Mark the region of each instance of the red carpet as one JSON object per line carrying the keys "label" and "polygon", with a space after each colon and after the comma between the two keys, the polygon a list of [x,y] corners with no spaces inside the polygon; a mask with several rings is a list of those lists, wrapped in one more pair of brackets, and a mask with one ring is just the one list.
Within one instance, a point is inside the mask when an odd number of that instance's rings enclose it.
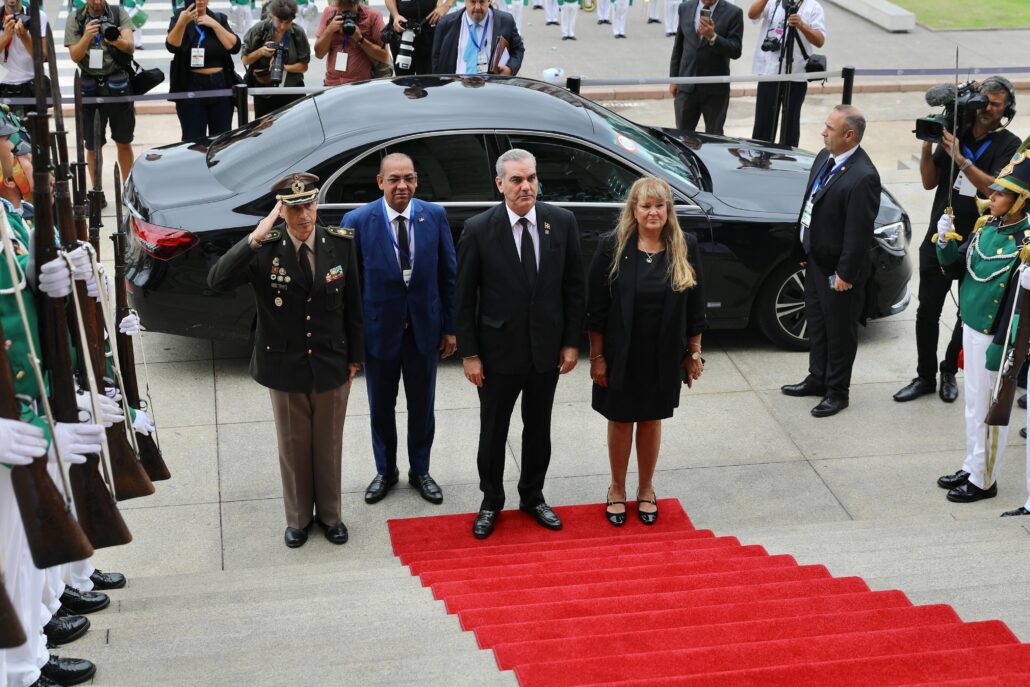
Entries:
{"label": "red carpet", "polygon": [[769,555],[764,548],[695,528],[676,499],[660,500],[661,517],[654,527],[640,525],[631,503],[626,526],[611,528],[597,504],[555,508],[565,525],[558,533],[542,529],[532,518],[515,510],[502,512],[494,535],[481,542],[471,537],[472,514],[393,520],[388,522],[395,552],[476,638],[481,647],[493,650],[500,669],[513,671],[523,687],[626,686],[884,687],[899,686],[1009,687],[1030,685],[1030,645],[1023,645],[1001,621],[964,623],[947,605],[914,606],[901,591],[871,591],[859,577],[833,578],[823,565],[800,565],[789,555]]}

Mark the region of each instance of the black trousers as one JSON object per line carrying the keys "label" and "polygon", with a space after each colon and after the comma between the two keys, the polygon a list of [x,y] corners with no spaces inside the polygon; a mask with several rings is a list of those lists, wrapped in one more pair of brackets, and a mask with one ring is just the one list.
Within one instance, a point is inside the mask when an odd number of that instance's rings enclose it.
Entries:
{"label": "black trousers", "polygon": [[[234,101],[230,96],[219,98],[209,98],[177,100],[175,105],[182,132],[182,141],[189,141],[208,136],[214,136],[231,130]],[[208,90],[222,90],[228,88],[224,73],[209,74],[211,75],[190,73],[187,90],[194,92],[200,92]]]}
{"label": "black trousers", "polygon": [[522,374],[502,374],[485,367],[483,386],[478,389],[481,406],[481,423],[477,462],[483,499],[481,509],[499,510],[504,506],[505,498],[503,482],[507,440],[511,416],[516,400],[522,395],[521,410],[523,425],[521,459],[521,472],[518,484],[521,504],[532,506],[545,502],[542,491],[551,455],[550,429],[553,401],[559,374],[557,368],[540,374],[533,368]]}
{"label": "black trousers", "polygon": [[729,99],[729,90],[712,92],[696,88],[688,93],[681,89],[677,93],[675,100],[676,125],[678,129],[696,131],[699,120],[703,115],[705,124],[705,133],[722,135],[728,111]]}
{"label": "black trousers", "polygon": [[759,82],[757,89],[755,120],[752,138],[763,141],[772,141],[777,122],[781,112],[786,112],[778,140],[784,140],[786,145],[796,148],[800,139],[800,113],[808,88],[808,82],[790,82],[790,90],[780,108],[777,108],[777,97],[779,88],[786,90],[787,84],[783,82]]}
{"label": "black trousers", "polygon": [[956,318],[956,323],[946,350],[944,359],[940,361],[939,368],[937,353],[941,314],[954,280],[943,274],[938,267],[921,270],[918,297],[919,301],[916,318],[917,376],[929,380],[936,380],[938,370],[956,375],[958,368],[958,356],[962,346],[962,324],[960,316]]}
{"label": "black trousers", "polygon": [[838,399],[848,399],[852,370],[857,350],[857,337],[858,323],[864,299],[864,283],[858,283],[849,291],[837,292],[829,287],[829,275],[823,273],[813,261],[809,258],[805,281],[805,296],[806,314],[811,345],[809,359],[809,381],[825,387],[827,397]]}

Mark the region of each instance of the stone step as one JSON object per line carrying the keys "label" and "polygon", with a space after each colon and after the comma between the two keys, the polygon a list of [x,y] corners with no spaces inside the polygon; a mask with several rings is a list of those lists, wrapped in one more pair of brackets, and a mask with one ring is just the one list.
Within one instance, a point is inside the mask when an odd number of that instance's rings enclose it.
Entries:
{"label": "stone step", "polygon": [[1009,519],[994,518],[990,520],[943,520],[927,523],[893,523],[889,521],[871,521],[853,524],[828,523],[810,527],[765,529],[749,528],[734,533],[743,543],[767,546],[800,545],[806,542],[825,542],[838,548],[856,546],[886,548],[902,542],[929,544],[945,541],[978,540],[1029,537],[1029,533],[1017,522],[1013,522]]}

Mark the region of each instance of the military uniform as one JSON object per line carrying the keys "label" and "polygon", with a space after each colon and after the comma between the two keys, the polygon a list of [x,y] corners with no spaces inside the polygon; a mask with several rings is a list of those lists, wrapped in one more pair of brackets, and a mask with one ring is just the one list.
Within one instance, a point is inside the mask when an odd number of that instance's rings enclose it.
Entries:
{"label": "military uniform", "polygon": [[[313,244],[314,252],[311,283],[307,282],[295,238],[281,221],[255,249],[248,235],[229,250],[211,269],[208,282],[214,290],[228,290],[249,282],[254,290],[257,312],[250,372],[256,382],[270,389],[277,434],[287,528],[306,531],[314,514],[328,529],[341,523],[340,511],[342,434],[349,390],[349,365],[364,362],[363,320],[353,232],[317,224],[305,245]],[[284,203],[294,194],[314,203],[318,188],[311,189],[311,182],[292,181],[293,194],[279,194]]]}
{"label": "military uniform", "polygon": [[[939,241],[936,250],[940,265],[947,266],[961,260],[965,262],[965,273],[959,287],[959,306],[963,327],[966,445],[966,456],[961,470],[953,475],[940,478],[938,485],[950,488],[947,499],[957,502],[968,502],[993,497],[998,492],[996,483],[1007,440],[1008,426],[988,426],[985,421],[997,375],[997,364],[988,365],[988,357],[999,322],[1007,288],[1016,277],[1020,249],[1025,241],[1030,240],[1030,221],[1021,211],[1026,196],[1024,190],[1006,217],[981,218],[966,242],[959,246],[956,240]],[[990,188],[994,191],[1014,193],[1006,178],[1030,178],[1030,162],[1019,152]]]}
{"label": "military uniform", "polygon": [[563,40],[570,39],[575,40],[575,22],[580,6],[581,0],[557,0],[560,16],[560,21],[562,36]]}

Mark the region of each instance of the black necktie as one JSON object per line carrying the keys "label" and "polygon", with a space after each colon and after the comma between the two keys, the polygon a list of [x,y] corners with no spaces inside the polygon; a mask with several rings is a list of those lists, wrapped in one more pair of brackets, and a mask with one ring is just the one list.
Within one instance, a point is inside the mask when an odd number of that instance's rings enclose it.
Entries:
{"label": "black necktie", "polygon": [[518,221],[522,229],[521,245],[521,259],[524,271],[531,288],[534,287],[537,270],[535,251],[533,240],[529,230],[529,221],[525,218],[520,218]]}
{"label": "black necktie", "polygon": [[405,218],[402,216],[397,216],[397,239],[400,264],[402,270],[411,269],[409,257],[410,253],[409,246],[408,233],[406,227]]}
{"label": "black necktie", "polygon": [[303,243],[298,252],[298,257],[301,273],[305,281],[305,288],[310,291],[313,285],[313,273],[310,260],[308,256],[310,249],[306,243]]}
{"label": "black necktie", "polygon": [[829,157],[827,161],[823,172],[820,179],[820,187],[824,185],[829,178],[832,173],[835,166],[835,161],[833,157]]}

